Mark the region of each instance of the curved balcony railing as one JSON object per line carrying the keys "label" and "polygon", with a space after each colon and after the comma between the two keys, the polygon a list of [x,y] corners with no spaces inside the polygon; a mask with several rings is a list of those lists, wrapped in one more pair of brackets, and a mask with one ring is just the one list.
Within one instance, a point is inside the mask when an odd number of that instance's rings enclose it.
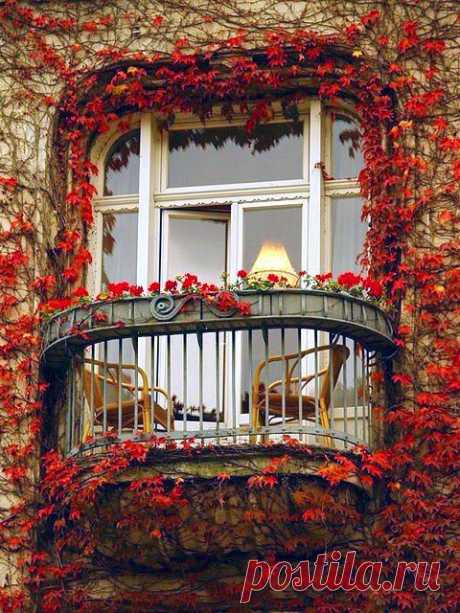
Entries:
{"label": "curved balcony railing", "polygon": [[375,369],[395,351],[391,325],[383,311],[373,304],[347,295],[311,290],[281,289],[263,292],[247,291],[238,293],[235,297],[251,303],[251,315],[242,315],[237,308],[223,312],[201,297],[160,295],[85,304],[56,315],[44,325],[43,361],[49,371],[66,369],[67,386],[65,409],[60,425],[60,437],[68,454],[99,441],[161,435],[174,439],[214,440],[220,444],[280,441],[285,434],[307,443],[341,448],[359,444],[371,445],[375,436],[373,401],[377,396]]}

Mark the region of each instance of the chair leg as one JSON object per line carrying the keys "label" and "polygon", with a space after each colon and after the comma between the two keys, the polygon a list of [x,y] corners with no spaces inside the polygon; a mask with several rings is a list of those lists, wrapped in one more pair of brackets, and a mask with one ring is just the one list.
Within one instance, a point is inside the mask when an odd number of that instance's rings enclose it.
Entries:
{"label": "chair leg", "polygon": [[143,429],[144,433],[151,433],[151,417],[150,404],[148,403],[144,403],[143,412]]}
{"label": "chair leg", "polygon": [[[320,402],[320,419],[321,425],[324,430],[329,430],[330,424],[328,412],[327,408],[324,404]],[[325,446],[332,448],[335,447],[333,440],[330,436],[322,437]]]}
{"label": "chair leg", "polygon": [[254,433],[259,431],[261,424],[261,420],[260,411],[257,402],[253,402],[251,409],[251,429],[253,430],[254,434],[251,434],[249,438],[250,444],[257,444],[257,434]]}

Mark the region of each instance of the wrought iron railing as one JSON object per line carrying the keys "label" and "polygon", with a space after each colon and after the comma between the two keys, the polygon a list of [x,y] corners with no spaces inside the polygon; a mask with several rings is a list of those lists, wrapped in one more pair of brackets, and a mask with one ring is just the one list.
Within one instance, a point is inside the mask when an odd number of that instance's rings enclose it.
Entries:
{"label": "wrought iron railing", "polygon": [[251,302],[251,315],[241,315],[237,308],[223,312],[201,297],[160,295],[152,298],[128,298],[79,306],[55,316],[45,325],[43,359],[49,371],[66,370],[67,389],[64,415],[59,428],[65,451],[69,453],[107,440],[160,435],[173,439],[212,440],[220,444],[280,441],[286,435],[307,443],[342,448],[356,444],[373,445],[376,429],[374,402],[382,403],[376,388],[379,377],[373,376],[382,361],[394,352],[391,325],[383,312],[375,305],[347,295],[300,289],[245,292],[236,297]]}

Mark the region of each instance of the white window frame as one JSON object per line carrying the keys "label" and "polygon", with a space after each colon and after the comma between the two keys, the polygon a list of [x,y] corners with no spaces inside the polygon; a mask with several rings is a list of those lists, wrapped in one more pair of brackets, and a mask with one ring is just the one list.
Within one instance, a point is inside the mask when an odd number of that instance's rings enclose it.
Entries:
{"label": "white window frame", "polygon": [[[321,235],[322,248],[321,267],[321,272],[330,272],[332,269],[333,236],[332,227],[332,199],[336,197],[345,198],[356,198],[361,196],[360,187],[357,176],[356,178],[336,179],[331,179],[323,181],[322,211],[321,226],[322,230]],[[331,175],[332,167],[332,113],[347,115],[352,118],[355,116],[353,108],[348,105],[344,104],[343,108],[331,107],[326,107],[323,125],[323,139],[322,158],[324,161],[326,172]]]}
{"label": "white window frame", "polygon": [[[208,195],[225,193],[229,194],[240,193],[245,194],[249,191],[270,192],[274,189],[281,190],[302,187],[306,184],[308,163],[308,126],[307,114],[303,113],[300,118],[304,125],[303,175],[300,179],[245,182],[238,182],[208,186],[204,185],[189,187],[168,187],[168,160],[169,156],[168,141],[168,133],[163,132],[161,142],[161,176],[160,191],[162,195],[175,197],[185,195]],[[238,117],[231,123],[219,118],[214,118],[206,122],[206,128],[229,127],[240,127],[245,126],[242,117]],[[196,120],[178,120],[170,130],[172,132],[186,129],[201,128],[203,124],[198,124]],[[287,119],[278,113],[268,124],[290,123]]]}
{"label": "white window frame", "polygon": [[[320,100],[312,99],[301,108],[301,116],[304,120],[304,178],[299,180],[260,182],[184,188],[170,188],[166,187],[168,149],[166,132],[161,133],[151,112],[129,115],[130,126],[128,131],[140,129],[140,165],[138,194],[118,196],[104,196],[104,161],[112,146],[121,135],[116,126],[97,141],[92,149],[92,160],[100,170],[94,181],[97,193],[94,203],[95,209],[95,223],[90,236],[90,247],[94,255],[93,265],[89,271],[87,286],[93,295],[101,291],[102,237],[102,217],[104,213],[120,213],[138,210],[138,237],[137,284],[146,287],[151,281],[160,277],[159,263],[160,259],[160,209],[169,207],[208,206],[225,203],[239,206],[266,201],[266,205],[276,206],[282,201],[307,199],[308,203],[304,231],[302,262],[305,269],[311,274],[330,271],[331,265],[332,243],[331,220],[331,202],[334,197],[360,197],[360,189],[357,179],[324,180],[321,166],[323,162],[327,172],[331,169],[331,111],[352,115],[351,107],[335,108],[322,107]],[[235,275],[239,266],[235,249],[237,238],[237,218],[232,215],[229,273]],[[196,118],[180,116],[173,129],[181,129],[203,126]],[[209,121],[206,125],[213,127],[228,125],[224,120],[216,118]],[[287,120],[276,113],[271,122],[276,123]],[[238,125],[244,119],[236,118],[232,125]]]}

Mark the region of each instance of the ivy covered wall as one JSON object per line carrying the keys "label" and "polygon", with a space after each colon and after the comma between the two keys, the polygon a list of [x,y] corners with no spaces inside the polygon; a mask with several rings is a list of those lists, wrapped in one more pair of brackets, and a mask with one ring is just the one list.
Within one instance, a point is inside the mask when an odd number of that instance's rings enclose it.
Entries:
{"label": "ivy covered wall", "polygon": [[[85,519],[103,488],[113,485],[130,465],[143,466],[154,451],[138,443],[115,449],[88,467],[62,458],[48,445],[55,397],[51,399],[47,379],[40,374],[40,317],[80,299],[90,255],[86,239],[92,223],[93,167],[88,158],[89,142],[130,111],[154,110],[166,126],[180,109],[207,118],[218,103],[228,118],[236,110],[246,113],[248,132],[270,118],[272,101],[280,99],[289,113],[299,101],[314,94],[331,103],[338,97],[352,100],[360,117],[366,167],[359,178],[366,201],[362,212],[372,220],[367,240],[371,272],[385,287],[386,307],[395,319],[401,351],[385,384],[393,388],[385,411],[386,447],[376,452],[325,458],[316,475],[332,490],[352,476],[377,492],[376,504],[361,514],[366,536],[353,543],[363,558],[387,560],[389,568],[399,560],[441,560],[441,591],[421,593],[409,588],[398,593],[355,593],[353,606],[373,610],[454,611],[458,606],[458,403],[460,360],[458,329],[460,282],[458,229],[460,168],[458,120],[460,14],[457,1],[402,0],[283,3],[269,0],[215,3],[172,0],[36,2],[6,0],[0,6],[1,57],[0,120],[0,276],[0,437],[2,477],[0,483],[1,606],[3,610],[116,610],[200,607],[194,584],[150,599],[144,585],[118,586],[116,577],[104,576],[107,588],[96,594],[84,586],[97,580],[97,568],[86,563],[97,548],[90,520]],[[171,529],[170,516],[179,517],[187,482],[156,476],[138,486],[139,504],[145,505],[146,490],[157,522],[152,539]],[[284,488],[279,461],[253,473],[271,480],[245,481],[245,488]],[[350,610],[346,594],[315,594],[316,611]],[[304,499],[303,522],[328,522],[316,500]],[[238,580],[231,588],[221,584],[222,603],[238,602]],[[249,515],[246,521],[279,522],[264,511],[263,519]],[[336,514],[341,497],[331,494],[330,513]],[[231,474],[223,487],[234,488]],[[302,601],[312,607],[308,593]],[[219,501],[225,507],[231,494]]]}

